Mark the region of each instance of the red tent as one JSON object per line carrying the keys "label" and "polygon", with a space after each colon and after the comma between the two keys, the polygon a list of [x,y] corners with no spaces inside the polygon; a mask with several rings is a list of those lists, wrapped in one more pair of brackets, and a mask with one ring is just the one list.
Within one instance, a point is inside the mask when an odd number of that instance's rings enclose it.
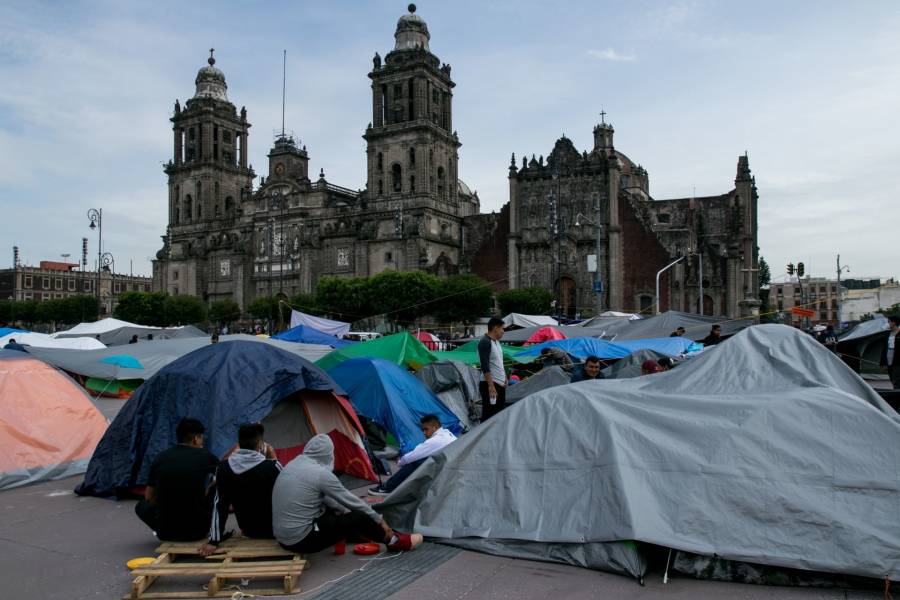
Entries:
{"label": "red tent", "polygon": [[435,335],[429,332],[423,331],[418,331],[414,337],[425,345],[426,348],[433,351],[440,350],[440,339]]}
{"label": "red tent", "polygon": [[554,327],[548,326],[539,329],[532,334],[525,342],[524,345],[539,344],[548,341],[566,339],[566,336]]}

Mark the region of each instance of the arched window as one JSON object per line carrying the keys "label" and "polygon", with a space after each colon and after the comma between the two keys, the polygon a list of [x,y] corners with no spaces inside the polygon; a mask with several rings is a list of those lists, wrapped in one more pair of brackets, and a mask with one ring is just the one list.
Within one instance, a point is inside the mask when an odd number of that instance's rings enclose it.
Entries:
{"label": "arched window", "polygon": [[193,200],[190,194],[186,194],[183,205],[183,214],[184,222],[188,223],[192,221],[193,215]]}
{"label": "arched window", "polygon": [[384,192],[383,180],[379,179],[377,182],[377,192],[378,196],[382,196]]}
{"label": "arched window", "polygon": [[176,200],[174,204],[173,211],[173,224],[177,225],[180,224],[180,212],[181,214],[180,205],[180,201]]}
{"label": "arched window", "polygon": [[416,182],[415,179],[415,175],[410,175],[409,184],[409,189],[410,193],[415,193]]}
{"label": "arched window", "polygon": [[398,193],[402,192],[402,169],[400,165],[395,163],[392,167],[392,188],[393,192]]}
{"label": "arched window", "polygon": [[416,151],[414,147],[413,147],[409,149],[409,164],[410,168],[411,168],[415,167],[416,161]]}
{"label": "arched window", "polygon": [[443,197],[444,193],[444,171],[443,167],[438,167],[437,174],[437,193],[439,197]]}
{"label": "arched window", "polygon": [[225,198],[225,213],[226,217],[231,217],[233,213],[234,207],[234,201],[233,197],[229,196]]}
{"label": "arched window", "polygon": [[218,205],[217,201],[214,205],[214,216],[215,218],[219,218],[221,216],[219,203]]}
{"label": "arched window", "polygon": [[434,190],[434,176],[430,176],[429,181],[429,192],[433,192]]}
{"label": "arched window", "polygon": [[380,151],[377,155],[376,165],[376,169],[380,172],[383,171],[383,155]]}

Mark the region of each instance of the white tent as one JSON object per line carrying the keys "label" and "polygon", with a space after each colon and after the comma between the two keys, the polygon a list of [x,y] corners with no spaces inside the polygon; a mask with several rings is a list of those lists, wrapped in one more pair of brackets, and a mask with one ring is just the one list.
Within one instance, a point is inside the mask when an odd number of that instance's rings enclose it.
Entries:
{"label": "white tent", "polygon": [[344,322],[331,320],[306,314],[292,309],[291,316],[290,329],[302,325],[303,325],[334,336],[340,339],[344,337],[350,330],[350,324]]}
{"label": "white tent", "polygon": [[554,317],[543,315],[528,315],[516,313],[511,313],[503,317],[504,327],[522,327],[545,326],[557,326],[558,322]]}
{"label": "white tent", "polygon": [[105,344],[91,337],[84,337],[57,339],[52,336],[47,334],[28,332],[21,332],[10,334],[0,338],[0,349],[13,339],[20,344],[34,347],[53,348],[76,349],[85,350],[106,348]]}

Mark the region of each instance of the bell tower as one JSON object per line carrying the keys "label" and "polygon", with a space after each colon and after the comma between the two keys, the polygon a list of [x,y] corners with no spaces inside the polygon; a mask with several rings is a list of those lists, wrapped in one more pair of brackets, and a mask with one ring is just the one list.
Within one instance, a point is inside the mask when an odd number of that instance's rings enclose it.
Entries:
{"label": "bell tower", "polygon": [[[210,49],[209,63],[198,71],[195,81],[195,93],[183,106],[176,100],[171,121],[173,128],[173,157],[163,168],[168,177],[168,235],[164,237],[164,248],[157,255],[160,268],[159,287],[170,294],[190,294],[206,299],[217,295],[209,286],[219,271],[231,275],[230,265],[219,264],[223,259],[216,254],[234,235],[229,231],[242,212],[242,202],[249,199],[254,174],[247,162],[249,124],[246,109],[237,110],[227,97],[227,86],[223,72],[215,66],[214,50]],[[210,252],[214,244],[217,252]]]}
{"label": "bell tower", "polygon": [[384,62],[376,52],[373,62],[373,69],[368,75],[372,82],[373,117],[364,137],[367,142],[368,165],[367,178],[369,199],[375,201],[396,198],[427,198],[449,213],[459,214],[457,151],[461,145],[452,125],[452,91],[455,85],[450,76],[451,66],[442,63],[429,49],[430,36],[426,22],[416,14],[416,5],[409,4],[409,13],[401,17],[397,24],[394,49],[386,55]]}

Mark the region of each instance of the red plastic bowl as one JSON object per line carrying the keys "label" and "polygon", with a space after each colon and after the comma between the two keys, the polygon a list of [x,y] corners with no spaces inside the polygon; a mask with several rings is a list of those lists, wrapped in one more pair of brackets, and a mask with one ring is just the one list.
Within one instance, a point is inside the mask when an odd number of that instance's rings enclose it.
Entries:
{"label": "red plastic bowl", "polygon": [[372,555],[380,553],[380,545],[373,543],[362,543],[360,544],[355,544],[353,548],[354,554],[361,555]]}

